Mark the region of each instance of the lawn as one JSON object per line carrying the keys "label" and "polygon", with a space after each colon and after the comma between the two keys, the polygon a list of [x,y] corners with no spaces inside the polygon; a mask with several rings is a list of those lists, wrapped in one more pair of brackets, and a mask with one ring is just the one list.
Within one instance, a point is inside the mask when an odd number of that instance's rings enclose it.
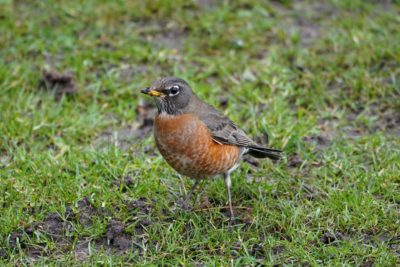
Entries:
{"label": "lawn", "polygon": [[[86,265],[208,265],[380,266],[395,266],[400,262],[400,1],[329,0],[319,1],[276,0],[272,1],[215,1],[211,0],[185,1],[51,1],[1,0],[0,7],[0,266],[43,265],[79,266]],[[236,221],[230,224],[224,180],[219,178],[206,182],[186,210],[181,200],[194,181],[180,177],[166,163],[156,149],[151,132],[155,107],[151,100],[139,92],[161,76],[180,76],[188,81],[200,97],[227,115],[259,143],[284,150],[285,158],[278,162],[247,158],[233,175],[232,195]]]}

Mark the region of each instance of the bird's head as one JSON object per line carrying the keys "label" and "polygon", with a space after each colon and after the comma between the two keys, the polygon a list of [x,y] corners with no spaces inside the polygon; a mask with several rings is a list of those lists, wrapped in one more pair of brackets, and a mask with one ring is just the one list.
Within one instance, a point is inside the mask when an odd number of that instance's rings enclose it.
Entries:
{"label": "bird's head", "polygon": [[173,115],[181,114],[183,110],[187,107],[194,97],[194,93],[188,83],[182,79],[174,77],[166,77],[158,80],[153,83],[152,86],[141,90],[142,93],[155,97],[158,110],[159,113],[165,113]]}

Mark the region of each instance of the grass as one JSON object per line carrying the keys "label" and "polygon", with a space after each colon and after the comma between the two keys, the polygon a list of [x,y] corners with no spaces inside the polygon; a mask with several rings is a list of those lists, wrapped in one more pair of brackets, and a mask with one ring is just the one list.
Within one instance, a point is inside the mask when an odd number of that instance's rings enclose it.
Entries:
{"label": "grass", "polygon": [[[400,263],[399,181],[400,173],[400,65],[399,1],[254,1],[20,1],[5,0],[0,3],[0,265],[7,265],[197,265],[213,265],[394,266]],[[142,122],[151,117],[152,108],[138,91],[159,77],[173,75],[187,79],[203,99],[217,107],[259,141],[265,143],[265,134],[269,134],[271,146],[285,150],[286,159],[275,164],[267,160],[242,164],[233,176],[233,200],[238,219],[237,225],[229,227],[226,206],[227,197],[222,179],[209,181],[190,211],[185,211],[177,203],[183,193],[180,180],[155,149],[149,126]],[[45,72],[53,75],[70,73],[72,92],[60,97],[66,87],[58,78],[40,87]],[[184,179],[188,189],[192,181]]]}

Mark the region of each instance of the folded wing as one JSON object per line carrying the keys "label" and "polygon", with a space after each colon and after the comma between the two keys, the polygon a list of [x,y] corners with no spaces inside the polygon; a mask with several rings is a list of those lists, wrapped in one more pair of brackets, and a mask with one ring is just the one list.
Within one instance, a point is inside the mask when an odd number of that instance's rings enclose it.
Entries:
{"label": "folded wing", "polygon": [[200,120],[202,120],[211,132],[213,140],[218,143],[234,145],[248,148],[248,154],[258,158],[263,158],[267,157],[274,160],[277,160],[281,158],[282,151],[274,149],[266,148],[257,144],[251,139],[247,135],[247,134],[228,118],[218,113],[219,112],[210,106],[210,112],[200,116]]}

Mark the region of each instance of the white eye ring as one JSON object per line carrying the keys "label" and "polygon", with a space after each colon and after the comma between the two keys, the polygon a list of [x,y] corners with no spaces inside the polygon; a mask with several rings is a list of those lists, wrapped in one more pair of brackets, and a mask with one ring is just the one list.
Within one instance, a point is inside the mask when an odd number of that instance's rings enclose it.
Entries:
{"label": "white eye ring", "polygon": [[178,94],[180,91],[180,87],[177,85],[173,85],[175,86],[170,86],[172,87],[168,88],[169,92],[169,96],[173,96]]}

